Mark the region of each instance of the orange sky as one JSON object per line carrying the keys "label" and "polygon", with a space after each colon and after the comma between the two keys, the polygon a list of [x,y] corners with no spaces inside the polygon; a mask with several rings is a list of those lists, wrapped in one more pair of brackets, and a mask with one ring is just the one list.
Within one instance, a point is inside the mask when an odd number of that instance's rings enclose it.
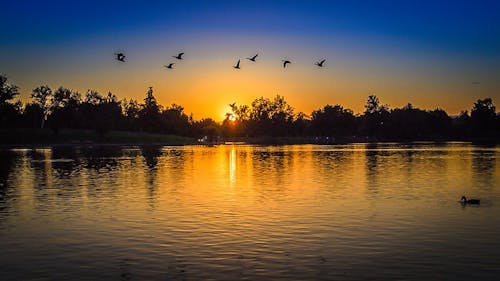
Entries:
{"label": "orange sky", "polygon": [[[325,56],[307,54],[306,48],[288,48],[286,52],[280,52],[277,42],[271,42],[260,49],[247,42],[221,50],[215,41],[201,39],[194,43],[197,47],[186,50],[185,60],[178,62],[173,70],[163,69],[162,65],[175,60],[169,57],[178,50],[160,51],[156,48],[147,53],[134,53],[133,49],[128,51],[128,61],[124,63],[114,62],[106,53],[98,54],[99,62],[92,64],[85,60],[85,56],[95,56],[92,52],[77,60],[63,59],[49,69],[34,67],[22,74],[29,74],[30,79],[17,80],[15,76],[9,76],[11,82],[21,86],[22,99],[27,101],[32,88],[44,83],[54,88],[63,86],[85,93],[87,89],[94,89],[105,95],[109,90],[120,98],[143,100],[148,86],[153,86],[155,95],[160,103],[165,106],[174,103],[184,106],[186,113],[193,113],[195,119],[210,117],[221,122],[229,108],[228,104],[235,102],[239,104],[250,104],[253,99],[262,96],[271,98],[277,94],[284,96],[297,112],[302,111],[307,114],[327,104],[340,104],[361,113],[368,94],[376,94],[382,102],[392,107],[400,107],[409,102],[418,107],[426,109],[443,108],[450,114],[456,114],[463,110],[470,110],[473,102],[479,98],[492,97],[496,103],[499,97],[500,81],[494,77],[498,70],[491,70],[472,62],[456,62],[449,56],[416,54],[411,58],[405,58],[402,54],[376,51],[372,54],[358,54],[356,50],[325,48],[314,52]],[[231,68],[238,59],[250,56],[255,52],[261,53],[256,64],[242,59],[241,70]],[[313,65],[314,61],[322,57],[327,58],[326,68],[320,69]],[[281,58],[291,59],[293,63],[284,70],[281,64]],[[480,84],[472,84],[476,77],[480,77]],[[294,42],[286,42],[290,47]]]}

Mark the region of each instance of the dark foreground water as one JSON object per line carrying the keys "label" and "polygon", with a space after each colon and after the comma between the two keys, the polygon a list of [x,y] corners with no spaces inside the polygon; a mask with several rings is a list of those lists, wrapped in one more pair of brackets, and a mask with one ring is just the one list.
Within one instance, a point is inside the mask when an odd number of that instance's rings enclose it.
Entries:
{"label": "dark foreground water", "polygon": [[[307,280],[495,280],[500,274],[500,148],[458,143],[442,144],[359,144],[336,146],[255,146],[239,145],[168,147],[126,147],[27,149],[1,150],[0,158],[0,280],[52,280],[75,279],[98,280],[233,280],[238,279],[259,280],[282,279]],[[462,206],[457,202],[463,194],[481,199],[481,207]]]}

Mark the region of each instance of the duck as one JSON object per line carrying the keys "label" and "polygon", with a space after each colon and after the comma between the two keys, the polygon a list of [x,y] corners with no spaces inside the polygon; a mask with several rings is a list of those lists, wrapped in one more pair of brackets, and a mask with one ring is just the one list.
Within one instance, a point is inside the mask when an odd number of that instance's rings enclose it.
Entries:
{"label": "duck", "polygon": [[465,204],[478,205],[480,204],[480,199],[468,199],[464,196],[463,195],[460,201],[461,203],[465,205]]}

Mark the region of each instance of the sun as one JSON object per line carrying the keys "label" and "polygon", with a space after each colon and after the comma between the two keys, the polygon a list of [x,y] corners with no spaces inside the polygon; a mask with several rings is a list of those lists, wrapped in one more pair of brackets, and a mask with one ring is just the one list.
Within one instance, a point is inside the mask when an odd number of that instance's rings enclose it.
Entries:
{"label": "sun", "polygon": [[232,122],[235,122],[237,118],[236,117],[235,115],[229,112],[225,113],[225,119],[226,119]]}
{"label": "sun", "polygon": [[224,108],[223,113],[224,119],[228,119],[228,120],[233,122],[236,121],[237,118],[235,114],[233,113],[232,112],[231,108],[228,106]]}

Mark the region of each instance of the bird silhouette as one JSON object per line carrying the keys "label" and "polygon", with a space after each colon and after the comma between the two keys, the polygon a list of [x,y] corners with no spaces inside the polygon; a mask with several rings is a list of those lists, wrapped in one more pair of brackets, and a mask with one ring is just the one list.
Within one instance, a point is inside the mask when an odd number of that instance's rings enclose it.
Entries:
{"label": "bird silhouette", "polygon": [[315,63],[315,65],[317,65],[319,67],[323,67],[326,60],[327,59],[322,59],[322,60]]}
{"label": "bird silhouette", "polygon": [[182,57],[184,54],[184,52],[179,53],[177,56],[172,56],[175,58],[180,60],[184,59]]}
{"label": "bird silhouette", "polygon": [[285,69],[287,64],[291,64],[291,61],[287,60],[282,60],[283,62],[283,69],[284,67]]}
{"label": "bird silhouette", "polygon": [[256,59],[258,55],[258,53],[256,54],[252,57],[248,58],[247,59],[253,62],[256,62]]}
{"label": "bird silhouette", "polygon": [[126,57],[123,53],[119,52],[121,53],[115,53],[116,59],[117,60],[121,62],[125,62],[125,57]]}
{"label": "bird silhouette", "polygon": [[233,66],[233,68],[238,69],[240,69],[240,58],[235,66]]}
{"label": "bird silhouette", "polygon": [[167,65],[164,65],[165,68],[169,69],[173,69],[173,65],[176,63],[171,63]]}

